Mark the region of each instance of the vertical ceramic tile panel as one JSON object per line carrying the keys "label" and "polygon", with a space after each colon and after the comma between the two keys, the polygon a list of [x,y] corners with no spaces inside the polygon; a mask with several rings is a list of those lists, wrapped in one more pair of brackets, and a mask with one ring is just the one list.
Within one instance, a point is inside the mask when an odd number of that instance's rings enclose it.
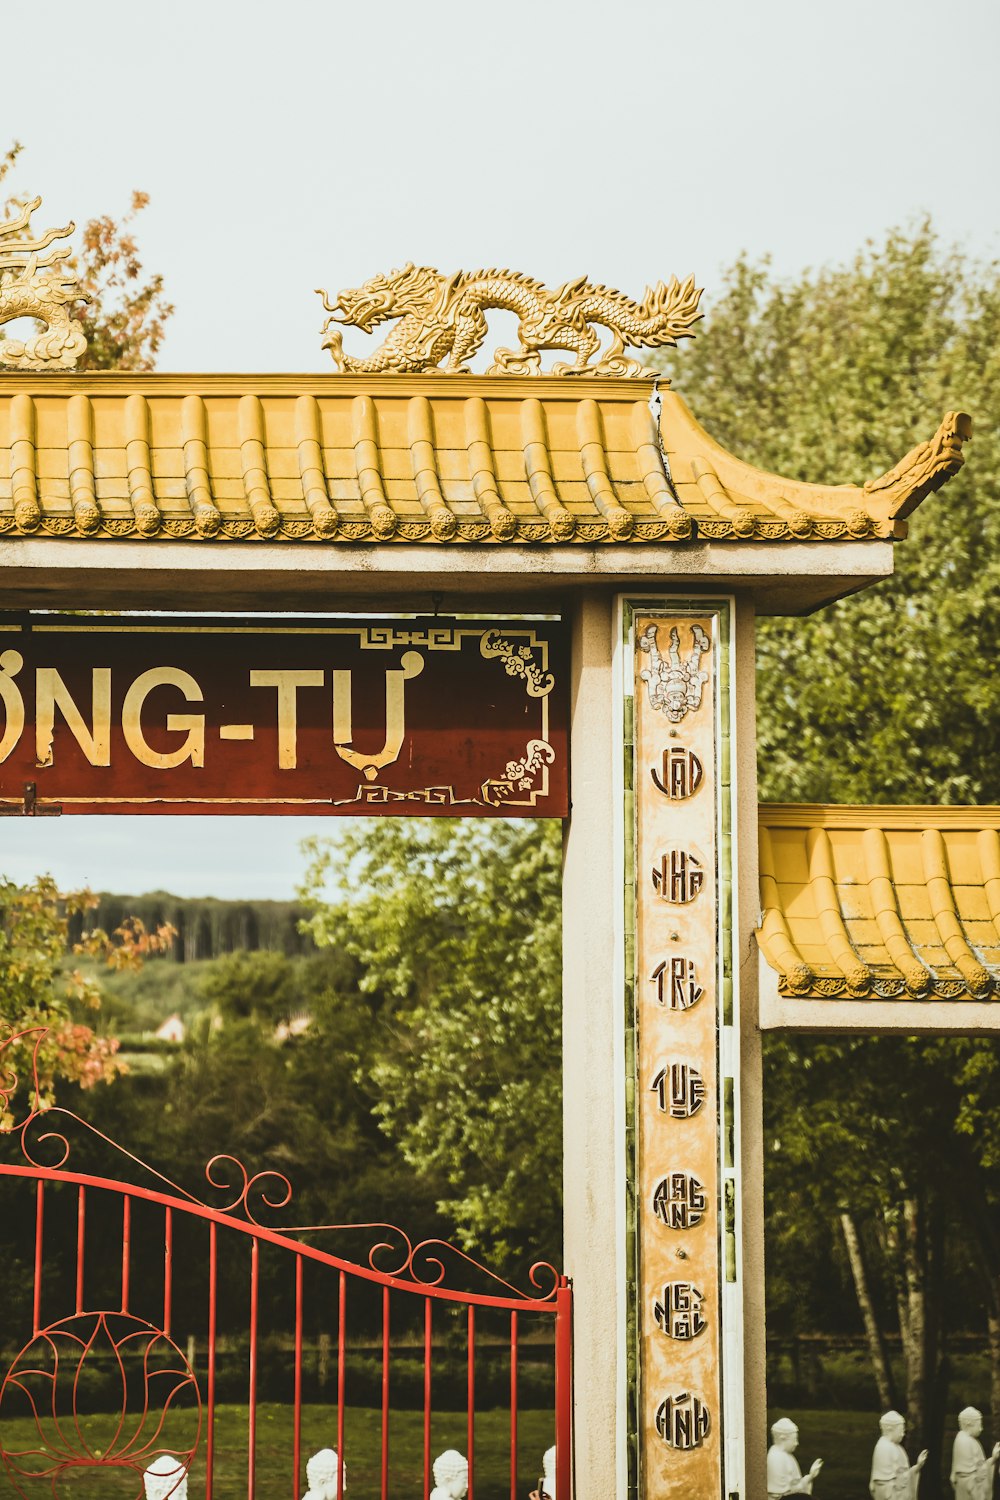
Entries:
{"label": "vertical ceramic tile panel", "polygon": [[729,901],[728,640],[726,611],[645,613],[636,609],[633,632],[635,877],[635,1172],[637,1400],[640,1493],[648,1500],[703,1500],[724,1494],[724,1282],[736,1276],[735,1181],[726,1140],[733,1109],[735,1058],[720,1053],[724,1023],[732,1023]]}

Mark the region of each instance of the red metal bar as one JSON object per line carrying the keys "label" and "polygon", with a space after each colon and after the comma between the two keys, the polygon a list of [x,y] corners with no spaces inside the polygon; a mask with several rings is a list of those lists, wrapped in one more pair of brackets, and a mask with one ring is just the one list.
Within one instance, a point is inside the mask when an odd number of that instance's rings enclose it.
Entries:
{"label": "red metal bar", "polygon": [[202,1204],[156,1190],[90,1174],[1,1163],[0,1177],[18,1177],[37,1182],[60,1182],[96,1188],[108,1192],[127,1193],[131,1198],[170,1207],[185,1214],[265,1242],[329,1267],[343,1270],[353,1277],[381,1286],[389,1280],[394,1290],[451,1303],[509,1310],[537,1307],[539,1312],[551,1315],[554,1311],[553,1300],[538,1300],[518,1294],[496,1296],[467,1292],[400,1279],[352,1262],[290,1237],[290,1232],[284,1233],[268,1229],[252,1221],[237,1218],[227,1211],[208,1208]]}
{"label": "red metal bar", "polygon": [[126,1193],[123,1197],[122,1222],[122,1255],[121,1278],[121,1313],[129,1313],[130,1259],[131,1199]]}
{"label": "red metal bar", "polygon": [[556,1296],[555,1341],[556,1464],[556,1494],[566,1500],[570,1497],[572,1484],[572,1292],[568,1281],[562,1277]]}
{"label": "red metal bar", "polygon": [[127,1314],[130,1300],[131,1206],[133,1196],[164,1207],[164,1259],[163,1326],[168,1332],[172,1321],[173,1209],[209,1221],[210,1235],[206,1500],[213,1500],[214,1474],[218,1270],[217,1225],[251,1235],[251,1276],[248,1500],[255,1500],[259,1346],[260,1241],[264,1239],[296,1255],[296,1352],[293,1492],[300,1488],[304,1261],[309,1258],[339,1271],[338,1383],[337,1439],[340,1461],[337,1489],[341,1500],[345,1491],[346,1294],[348,1273],[381,1285],[383,1294],[383,1335],[381,1481],[382,1500],[389,1500],[389,1404],[391,1392],[391,1349],[390,1290],[404,1291],[424,1297],[424,1478],[426,1491],[431,1485],[433,1298],[463,1303],[467,1312],[467,1438],[470,1500],[474,1500],[475,1466],[475,1402],[476,1306],[510,1310],[510,1485],[512,1500],[516,1500],[519,1454],[519,1320],[521,1308],[555,1318],[557,1478],[562,1493],[572,1492],[572,1293],[566,1278],[560,1278],[552,1298],[496,1297],[412,1284],[403,1279],[406,1271],[386,1274],[357,1267],[281,1234],[233,1218],[227,1210],[211,1210],[197,1203],[109,1179],[45,1168],[8,1166],[0,1164],[0,1176],[32,1178],[37,1184],[32,1328],[39,1333],[44,1262],[44,1189],[46,1182],[64,1182],[77,1186],[76,1307],[81,1312],[86,1294],[86,1188],[91,1186],[122,1195],[121,1308]]}
{"label": "red metal bar", "polygon": [[424,1300],[424,1494],[429,1495],[431,1491],[431,1333],[432,1301],[427,1296]]}
{"label": "red metal bar", "polygon": [[172,1208],[166,1207],[164,1217],[164,1282],[163,1305],[163,1330],[168,1336],[171,1330],[172,1308]]}
{"label": "red metal bar", "polygon": [[84,1298],[85,1238],[85,1211],[86,1189],[81,1185],[78,1189],[77,1231],[76,1288],[76,1296],[75,1309],[78,1315],[83,1312]]}
{"label": "red metal bar", "polygon": [[511,1500],[516,1500],[517,1493],[518,1442],[518,1312],[510,1312],[510,1347],[511,1353],[510,1376],[510,1494]]}
{"label": "red metal bar", "polygon": [[214,1479],[215,1413],[217,1306],[217,1226],[215,1222],[209,1222],[209,1297],[208,1320],[208,1351],[206,1439],[206,1500],[212,1500]]}
{"label": "red metal bar", "polygon": [[300,1500],[302,1391],[303,1323],[303,1258],[297,1255],[296,1260],[295,1295],[296,1300],[295,1325],[294,1415],[293,1421],[293,1500]]}
{"label": "red metal bar", "polygon": [[381,1442],[381,1500],[388,1500],[389,1458],[389,1399],[390,1387],[389,1382],[390,1360],[390,1316],[389,1287],[383,1287],[383,1333],[382,1356],[382,1419]]}
{"label": "red metal bar", "polygon": [[251,1246],[251,1290],[250,1313],[249,1370],[248,1451],[248,1500],[255,1500],[256,1425],[257,1409],[257,1353],[259,1273],[259,1242],[255,1237]]}
{"label": "red metal bar", "polygon": [[475,1422],[475,1309],[471,1304],[468,1308],[468,1378],[467,1403],[468,1500],[474,1500]]}
{"label": "red metal bar", "polygon": [[338,1338],[338,1385],[337,1450],[338,1455],[337,1500],[343,1500],[345,1460],[344,1433],[345,1405],[345,1361],[346,1339],[346,1274],[341,1270],[339,1280]]}
{"label": "red metal bar", "polygon": [[43,1246],[44,1212],[44,1183],[40,1179],[37,1183],[36,1197],[35,1248],[33,1298],[33,1334],[37,1334],[40,1327],[40,1308]]}

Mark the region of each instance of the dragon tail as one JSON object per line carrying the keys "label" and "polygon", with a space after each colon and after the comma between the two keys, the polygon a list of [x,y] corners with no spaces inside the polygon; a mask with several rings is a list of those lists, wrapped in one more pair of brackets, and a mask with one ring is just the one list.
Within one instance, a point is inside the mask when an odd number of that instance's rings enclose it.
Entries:
{"label": "dragon tail", "polygon": [[660,281],[652,287],[647,287],[637,310],[637,320],[646,325],[646,338],[640,334],[630,334],[633,344],[651,346],[664,343],[666,334],[671,343],[682,337],[692,337],[691,328],[703,315],[697,310],[702,293],[691,274],[682,284],[673,276],[668,284]]}

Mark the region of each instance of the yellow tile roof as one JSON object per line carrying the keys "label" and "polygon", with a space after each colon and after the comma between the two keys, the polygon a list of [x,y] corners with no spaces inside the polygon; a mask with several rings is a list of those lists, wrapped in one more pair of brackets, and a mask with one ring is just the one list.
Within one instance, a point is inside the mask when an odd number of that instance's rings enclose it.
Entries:
{"label": "yellow tile roof", "polygon": [[797,998],[905,998],[990,999],[1000,988],[1000,807],[869,807],[763,804],[759,816],[762,923],[757,938],[765,958],[779,976],[778,993]]}
{"label": "yellow tile roof", "polygon": [[0,534],[72,537],[287,540],[311,542],[585,544],[887,537],[901,535],[901,517],[960,466],[970,419],[951,412],[935,435],[887,474],[863,487],[807,485],[767,474],[741,462],[702,431],[678,395],[664,390],[659,427],[650,408],[651,380],[422,376],[0,375]]}

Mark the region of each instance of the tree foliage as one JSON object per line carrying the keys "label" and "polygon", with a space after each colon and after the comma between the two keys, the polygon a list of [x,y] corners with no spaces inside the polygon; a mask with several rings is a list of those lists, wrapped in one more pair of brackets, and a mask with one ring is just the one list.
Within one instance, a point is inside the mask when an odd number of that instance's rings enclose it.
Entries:
{"label": "tree foliage", "polygon": [[[56,1077],[72,1081],[85,1089],[114,1077],[119,1070],[117,1039],[99,1034],[86,1017],[101,1006],[100,984],[80,966],[66,966],[70,917],[93,910],[95,902],[87,890],[61,895],[50,876],[41,876],[23,887],[0,877],[0,1040],[38,1028],[47,1032],[38,1055],[43,1101],[50,1099]],[[169,926],[148,933],[142,923],[132,919],[110,935],[98,929],[86,932],[72,950],[75,955],[97,960],[111,970],[137,970],[148,956],[164,951],[174,936]],[[4,1069],[14,1068],[24,1078],[30,1077],[29,1057],[34,1048],[34,1036],[4,1055]]]}
{"label": "tree foliage", "polygon": [[[456,1222],[464,1247],[496,1260],[519,1261],[558,1253],[560,1234],[561,1091],[560,1086],[560,868],[558,824],[492,821],[372,819],[337,844],[312,840],[310,865],[301,894],[313,911],[309,926],[317,943],[342,945],[357,962],[362,989],[374,999],[379,1041],[371,1066],[375,1113],[413,1171],[443,1183],[439,1209]],[[332,871],[346,872],[348,897],[331,905],[324,895]]]}
{"label": "tree foliage", "polygon": [[[996,1317],[1000,1275],[1000,1173],[995,1156],[995,1119],[1000,1113],[1000,1049],[975,1038],[852,1037],[829,1040],[794,1036],[768,1040],[765,1092],[769,1326],[773,1335],[861,1329],[848,1304],[868,1298],[879,1330],[901,1336],[902,1377],[886,1402],[904,1408],[917,1444],[941,1453],[949,1379],[948,1334],[988,1331]],[[847,1214],[859,1235],[867,1276],[848,1266],[839,1241]],[[986,1408],[993,1396],[987,1383],[968,1397]],[[927,1478],[928,1494],[936,1494],[936,1465]],[[831,1248],[841,1265],[831,1278]],[[874,1363],[879,1356],[876,1341],[868,1339]]]}
{"label": "tree foliage", "polygon": [[1000,627],[1000,511],[995,502],[1000,473],[1000,283],[996,264],[981,265],[941,246],[928,224],[866,247],[852,263],[780,283],[765,263],[736,262],[693,345],[671,357],[674,383],[716,438],[748,461],[796,479],[861,482],[883,471],[932,433],[943,411],[963,408],[974,415],[974,437],[963,472],[914,514],[907,541],[896,548],[893,577],[810,617],[760,622],[758,758],[762,797],[803,801],[963,803],[999,800],[1000,683],[988,667],[991,643]]}
{"label": "tree foliage", "polygon": [[[377,1218],[380,1202],[398,1168],[375,1123],[366,1082],[375,1046],[370,1001],[360,993],[352,966],[336,951],[297,961],[275,953],[236,954],[212,964],[202,980],[199,999],[208,1006],[185,1047],[151,1084],[161,1100],[152,1120],[135,1097],[118,1125],[126,1141],[140,1134],[152,1160],[170,1160],[186,1183],[198,1188],[207,1158],[216,1151],[233,1153],[255,1170],[281,1170],[295,1188],[295,1222],[349,1222]],[[288,1036],[281,1024],[297,1013],[309,1020],[303,1034]],[[415,1194],[397,1185],[396,1192],[404,1218]],[[426,1188],[415,1195],[425,1220],[432,1195]]]}
{"label": "tree foliage", "polygon": [[[109,1086],[81,1096],[79,1083],[62,1078],[57,1103],[100,1131],[84,1130],[65,1112],[55,1127],[67,1133],[76,1169],[147,1187],[159,1186],[142,1163],[202,1201],[220,1208],[239,1194],[242,1164],[254,1180],[250,1209],[264,1224],[358,1226],[316,1236],[315,1244],[363,1265],[375,1243],[388,1244],[382,1260],[391,1262],[402,1241],[372,1220],[386,1220],[423,1236],[453,1238],[453,1228],[435,1209],[441,1183],[410,1171],[373,1116],[370,1074],[380,1044],[372,997],[361,992],[352,960],[335,948],[303,958],[274,953],[234,954],[191,970],[185,1043],[143,1049],[141,1037],[121,1038],[127,1070]],[[179,1225],[171,1300],[176,1329],[204,1330],[206,1256],[183,1252]],[[0,1262],[13,1266],[4,1289],[30,1309],[33,1214],[22,1215],[0,1225]],[[270,1331],[295,1327],[295,1281],[283,1256],[261,1256],[261,1298]],[[88,1287],[100,1276],[99,1264],[121,1254],[121,1215],[100,1195],[87,1205]],[[162,1218],[139,1211],[131,1222],[132,1263],[136,1268],[155,1266],[163,1253]],[[246,1334],[245,1280],[229,1275],[219,1278],[220,1328]],[[351,1293],[351,1339],[380,1327],[381,1301]],[[334,1298],[306,1295],[306,1329],[328,1333],[337,1314]],[[52,1281],[53,1260],[61,1256],[64,1272],[75,1238],[54,1228],[46,1240],[46,1282]],[[292,1013],[308,1019],[305,1031],[291,1034],[281,1025]],[[174,974],[173,966],[157,959],[143,973]]]}

